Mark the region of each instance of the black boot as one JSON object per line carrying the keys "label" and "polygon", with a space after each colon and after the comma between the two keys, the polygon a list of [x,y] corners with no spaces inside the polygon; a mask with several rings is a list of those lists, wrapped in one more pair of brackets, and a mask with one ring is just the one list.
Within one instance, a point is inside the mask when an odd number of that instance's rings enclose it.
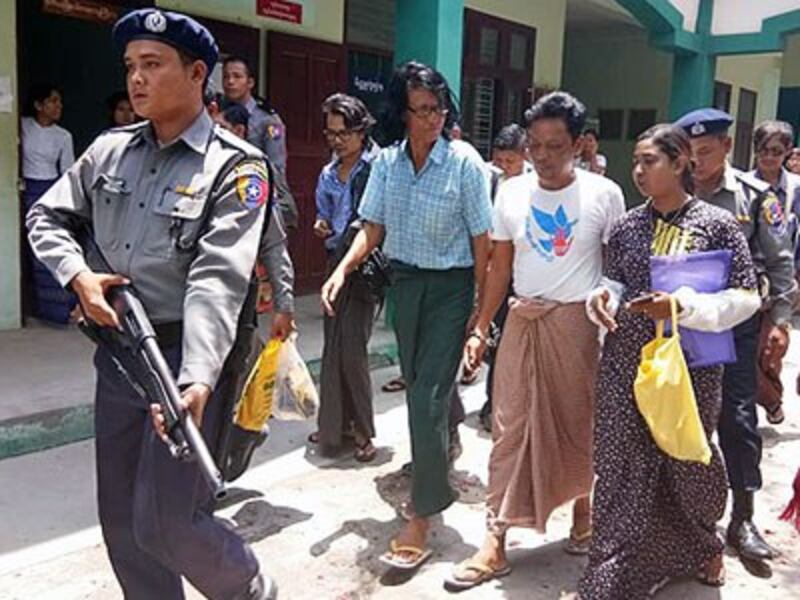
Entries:
{"label": "black boot", "polygon": [[754,512],[754,493],[749,491],[733,491],[733,508],[731,520],[727,530],[727,541],[739,554],[743,558],[753,560],[769,560],[775,558],[776,553],[762,537],[752,520]]}

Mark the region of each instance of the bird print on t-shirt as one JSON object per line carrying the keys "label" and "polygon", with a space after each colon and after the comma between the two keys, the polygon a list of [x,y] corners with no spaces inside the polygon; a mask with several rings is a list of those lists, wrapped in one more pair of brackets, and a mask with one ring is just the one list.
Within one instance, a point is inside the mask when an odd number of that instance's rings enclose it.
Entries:
{"label": "bird print on t-shirt", "polygon": [[[552,214],[532,206],[530,214],[526,220],[526,237],[532,248],[538,252],[546,261],[551,262],[556,258],[563,257],[569,252],[574,240],[574,227],[577,223],[578,219],[570,221],[565,209],[562,204]],[[539,232],[538,236],[534,229],[534,223]]]}

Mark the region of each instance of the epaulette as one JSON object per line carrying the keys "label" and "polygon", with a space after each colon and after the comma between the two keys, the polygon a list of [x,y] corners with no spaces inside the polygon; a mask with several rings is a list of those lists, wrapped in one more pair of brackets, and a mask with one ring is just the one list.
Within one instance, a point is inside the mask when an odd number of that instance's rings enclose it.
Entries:
{"label": "epaulette", "polygon": [[751,173],[737,172],[734,177],[743,185],[760,195],[767,193],[770,189],[769,183],[757,178]]}
{"label": "epaulette", "polygon": [[254,158],[263,160],[265,157],[262,151],[245,140],[226,129],[218,125],[215,125],[214,130],[215,134],[223,144],[230,146],[244,153],[249,158]]}
{"label": "epaulette", "polygon": [[275,110],[267,100],[258,96],[254,96],[254,99],[258,108],[262,110],[268,114],[276,114]]}

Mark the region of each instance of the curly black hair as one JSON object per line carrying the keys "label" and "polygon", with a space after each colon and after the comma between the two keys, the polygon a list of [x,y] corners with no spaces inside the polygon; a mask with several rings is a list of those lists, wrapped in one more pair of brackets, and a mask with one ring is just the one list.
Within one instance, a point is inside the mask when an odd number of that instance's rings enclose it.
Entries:
{"label": "curly black hair", "polygon": [[569,93],[561,91],[557,91],[545,95],[533,104],[524,114],[526,127],[530,127],[535,122],[542,119],[559,119],[563,120],[573,141],[580,137],[585,125],[587,111],[583,103]]}
{"label": "curly black hair", "polygon": [[452,91],[443,75],[431,67],[416,61],[409,61],[402,64],[395,70],[389,83],[380,121],[382,132],[382,139],[389,144],[402,140],[406,134],[406,128],[405,119],[408,106],[408,91],[414,89],[421,89],[426,90],[434,95],[442,108],[448,111],[446,117],[442,135],[450,140],[450,132],[459,119],[458,104]]}

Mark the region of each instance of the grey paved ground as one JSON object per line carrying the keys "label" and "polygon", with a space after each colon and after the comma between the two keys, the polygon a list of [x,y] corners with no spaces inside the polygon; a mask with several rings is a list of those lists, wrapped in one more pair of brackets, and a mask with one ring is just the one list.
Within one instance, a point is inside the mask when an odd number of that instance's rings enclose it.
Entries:
{"label": "grey paved ground", "polygon": [[[377,393],[378,386],[397,372],[392,368],[374,372],[379,458],[370,466],[359,465],[346,453],[334,459],[318,457],[306,447],[305,438],[314,423],[276,423],[273,436],[256,457],[257,465],[237,483],[232,504],[220,513],[249,538],[265,569],[279,580],[283,600],[439,599],[452,596],[442,588],[442,579],[454,563],[472,553],[482,538],[483,518],[482,499],[490,441],[486,435],[477,431],[474,413],[463,428],[465,452],[456,465],[454,477],[463,497],[434,525],[431,543],[436,555],[411,579],[396,579],[376,560],[400,525],[394,509],[405,497],[408,483],[397,471],[409,455],[403,395]],[[120,597],[105,556],[95,518],[92,442],[88,441],[0,462],[0,599],[110,600]],[[800,536],[776,517],[789,497],[789,485],[800,460],[800,401],[792,392],[788,399],[788,421],[778,428],[765,427],[765,489],[758,498],[758,521],[772,543],[785,553],[768,571],[751,576],[734,556],[728,557],[729,583],[720,591],[703,587],[691,581],[676,582],[658,595],[658,599],[745,599],[774,600],[800,597]],[[584,561],[565,555],[561,548],[569,525],[563,508],[554,517],[545,537],[518,530],[509,535],[514,572],[507,578],[463,594],[459,598],[551,599],[573,589]],[[481,384],[464,389],[468,411],[477,411],[484,397]],[[800,339],[795,337],[786,383],[794,383]],[[201,597],[191,590],[190,598]]]}

